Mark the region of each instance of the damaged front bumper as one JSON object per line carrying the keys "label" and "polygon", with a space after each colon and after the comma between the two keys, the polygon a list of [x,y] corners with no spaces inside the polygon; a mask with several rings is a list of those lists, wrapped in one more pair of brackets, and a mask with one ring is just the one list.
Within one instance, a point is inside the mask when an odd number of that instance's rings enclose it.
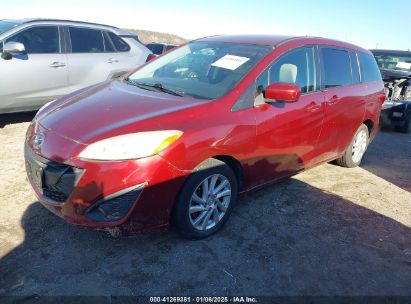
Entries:
{"label": "damaged front bumper", "polygon": [[[41,129],[46,139],[40,149],[33,148],[29,135],[25,149],[25,154],[27,175],[33,189],[40,202],[52,212],[73,224],[102,229],[115,227],[121,229],[123,235],[143,232],[162,231],[168,227],[171,211],[179,191],[188,173],[179,169],[160,156],[156,155],[142,159],[121,161],[88,161],[62,154],[77,150],[71,146],[77,143],[61,137],[53,132]],[[63,146],[67,149],[54,148]]]}

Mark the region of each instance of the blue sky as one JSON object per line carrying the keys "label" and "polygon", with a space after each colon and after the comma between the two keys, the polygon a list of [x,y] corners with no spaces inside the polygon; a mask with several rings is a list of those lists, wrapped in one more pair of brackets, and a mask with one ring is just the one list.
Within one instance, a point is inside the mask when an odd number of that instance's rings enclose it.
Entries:
{"label": "blue sky", "polygon": [[0,19],[32,17],[64,18],[78,20],[91,21],[110,24],[120,27],[143,29],[173,33],[189,39],[218,34],[248,34],[252,33],[306,35],[326,37],[347,41],[368,48],[411,49],[410,29],[411,1],[407,0],[386,1],[380,0],[359,0],[331,1],[319,0],[313,1],[295,0],[227,1],[219,0],[196,1],[180,0],[176,1],[156,0],[80,0],[62,1],[40,0],[36,1],[26,0],[0,0],[1,8]]}

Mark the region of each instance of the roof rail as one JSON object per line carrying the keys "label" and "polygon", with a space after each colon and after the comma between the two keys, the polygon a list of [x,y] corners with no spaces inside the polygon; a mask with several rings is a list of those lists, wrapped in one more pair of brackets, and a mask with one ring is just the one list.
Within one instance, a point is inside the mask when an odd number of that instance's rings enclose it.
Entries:
{"label": "roof rail", "polygon": [[54,19],[38,18],[36,19],[28,19],[22,22],[24,24],[29,23],[46,21],[57,22],[68,22],[86,24],[93,25],[104,26],[118,29],[118,27],[112,26],[111,25],[95,23],[91,22],[79,21],[74,20],[58,19]]}

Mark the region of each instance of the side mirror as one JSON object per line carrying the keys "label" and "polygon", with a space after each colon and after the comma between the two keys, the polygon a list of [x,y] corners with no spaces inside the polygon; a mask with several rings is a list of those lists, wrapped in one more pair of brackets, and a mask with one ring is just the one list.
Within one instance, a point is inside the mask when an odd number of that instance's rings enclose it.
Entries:
{"label": "side mirror", "polygon": [[295,84],[285,83],[273,83],[266,87],[265,92],[265,99],[270,99],[266,102],[270,102],[269,100],[281,101],[288,102],[295,102],[299,100],[301,93],[301,87]]}
{"label": "side mirror", "polygon": [[5,59],[11,59],[12,56],[19,55],[27,53],[26,52],[24,44],[17,42],[10,41],[10,42],[5,43],[4,47],[3,48],[3,52],[2,57]]}

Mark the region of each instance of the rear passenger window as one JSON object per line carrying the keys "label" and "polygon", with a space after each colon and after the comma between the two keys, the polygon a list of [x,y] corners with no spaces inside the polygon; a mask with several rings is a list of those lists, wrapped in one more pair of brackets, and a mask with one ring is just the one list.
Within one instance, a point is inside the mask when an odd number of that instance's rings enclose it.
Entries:
{"label": "rear passenger window", "polygon": [[328,88],[348,85],[352,83],[351,72],[350,60],[348,51],[337,49],[325,48],[321,48],[321,56],[323,65],[324,75],[324,82],[325,88]]}
{"label": "rear passenger window", "polygon": [[352,77],[353,83],[358,83],[361,81],[360,76],[359,70],[357,53],[353,52],[350,52],[350,59],[351,63]]}
{"label": "rear passenger window", "polygon": [[310,47],[308,48],[303,48],[292,51],[280,57],[271,67],[269,73],[269,83],[283,82],[288,83],[293,83],[299,85],[301,88],[301,93],[306,93],[315,91],[316,85],[314,58],[314,49]]}
{"label": "rear passenger window", "polygon": [[109,35],[117,51],[121,52],[125,52],[129,51],[130,48],[128,44],[123,40],[119,37],[113,33],[112,32],[108,32]]}
{"label": "rear passenger window", "polygon": [[104,47],[102,31],[98,30],[83,28],[70,27],[69,29],[70,37],[71,41],[72,53],[93,53],[104,52]]}
{"label": "rear passenger window", "polygon": [[381,81],[382,80],[380,71],[378,67],[375,59],[374,56],[360,52],[359,55],[362,78],[363,82]]}
{"label": "rear passenger window", "polygon": [[106,52],[115,52],[115,49],[113,44],[107,32],[103,32],[104,43],[105,51]]}
{"label": "rear passenger window", "polygon": [[59,37],[58,28],[55,26],[36,26],[38,27],[33,27],[18,33],[8,38],[6,42],[12,41],[17,42],[24,44],[27,54],[42,54],[59,53]]}

